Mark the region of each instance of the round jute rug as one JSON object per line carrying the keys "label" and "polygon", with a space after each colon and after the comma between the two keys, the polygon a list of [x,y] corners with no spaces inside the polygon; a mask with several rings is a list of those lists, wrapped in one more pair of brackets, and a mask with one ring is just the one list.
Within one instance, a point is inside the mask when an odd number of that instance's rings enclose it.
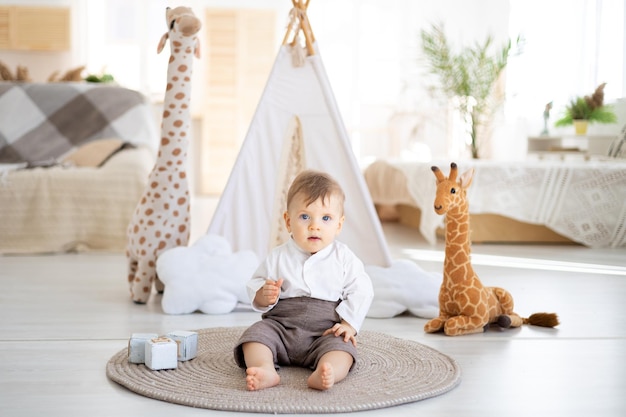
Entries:
{"label": "round jute rug", "polygon": [[417,401],[443,394],[454,388],[460,381],[460,369],[455,360],[434,349],[414,341],[404,340],[376,332],[362,331],[358,338],[358,359],[350,375],[327,391],[317,391],[307,387],[306,380],[311,371],[306,369],[294,367],[280,367],[281,385],[260,391],[248,392],[245,386],[245,372],[236,365],[233,356],[233,347],[245,327],[230,328],[211,328],[198,331],[198,356],[192,360],[178,363],[178,368],[173,370],[152,371],[143,364],[137,365],[128,362],[127,349],[123,349],[112,357],[107,364],[106,373],[110,379],[141,395],[168,402],[200,408],[229,411],[271,413],[279,414],[292,413],[340,413],[378,409]]}

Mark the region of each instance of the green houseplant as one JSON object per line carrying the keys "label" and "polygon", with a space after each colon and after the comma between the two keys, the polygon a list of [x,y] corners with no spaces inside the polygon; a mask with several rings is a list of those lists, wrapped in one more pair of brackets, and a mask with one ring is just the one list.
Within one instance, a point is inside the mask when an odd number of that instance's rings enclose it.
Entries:
{"label": "green houseplant", "polygon": [[500,77],[507,65],[509,57],[516,53],[521,53],[521,37],[517,38],[514,50],[511,40],[499,48],[494,48],[492,36],[488,36],[484,42],[464,47],[455,53],[451,48],[444,31],[443,24],[431,26],[430,30],[421,30],[422,50],[427,60],[429,71],[439,79],[438,87],[449,99],[453,99],[462,117],[466,123],[471,140],[470,144],[472,157],[476,159],[480,157],[479,142],[478,137],[480,128],[488,124],[495,111],[503,100],[503,94],[496,94],[494,90]]}
{"label": "green houseplant", "polygon": [[574,125],[576,130],[576,134],[586,134],[586,128],[588,123],[617,123],[617,118],[610,106],[604,105],[604,89],[606,83],[599,85],[591,96],[579,96],[572,99],[565,108],[563,117],[555,122],[555,126],[563,126]]}

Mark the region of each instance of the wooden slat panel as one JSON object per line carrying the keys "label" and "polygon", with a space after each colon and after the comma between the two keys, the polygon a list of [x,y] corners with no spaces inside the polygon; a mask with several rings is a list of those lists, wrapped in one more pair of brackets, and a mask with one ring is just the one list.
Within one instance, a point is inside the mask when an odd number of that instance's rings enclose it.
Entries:
{"label": "wooden slat panel", "polygon": [[240,124],[246,128],[241,131],[241,142],[257,107],[259,99],[275,58],[276,43],[273,35],[275,28],[274,13],[256,11],[240,15],[240,25],[246,29],[245,37],[241,41],[245,43],[242,49],[240,76],[241,74],[240,97],[241,106],[240,117]]}
{"label": "wooden slat panel", "polygon": [[65,7],[35,7],[10,6],[0,8],[0,48],[18,50],[62,51],[70,49],[70,9]]}
{"label": "wooden slat panel", "polygon": [[8,49],[10,45],[10,37],[9,14],[9,7],[0,7],[0,49]]}
{"label": "wooden slat panel", "polygon": [[16,7],[15,21],[16,27],[14,48],[28,50],[70,50],[70,10],[67,8],[49,7]]}
{"label": "wooden slat panel", "polygon": [[207,96],[203,114],[203,134],[200,155],[201,162],[200,177],[197,182],[197,192],[204,194],[219,194],[223,190],[259,100],[272,65],[276,50],[275,13],[271,11],[232,9],[206,9],[205,43],[208,58],[207,83]]}

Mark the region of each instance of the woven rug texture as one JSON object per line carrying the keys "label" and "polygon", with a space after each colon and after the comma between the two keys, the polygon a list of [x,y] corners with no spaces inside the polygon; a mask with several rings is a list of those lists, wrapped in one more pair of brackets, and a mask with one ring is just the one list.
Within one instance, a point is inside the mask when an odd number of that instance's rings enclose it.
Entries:
{"label": "woven rug texture", "polygon": [[377,332],[362,331],[358,338],[358,358],[354,368],[346,378],[327,391],[319,391],[308,388],[306,382],[311,370],[295,367],[280,367],[281,382],[278,386],[259,391],[251,392],[246,390],[245,371],[237,366],[233,357],[233,347],[245,327],[213,328],[198,330],[198,356],[192,360],[178,363],[178,369],[153,371],[144,365],[129,363],[127,347],[114,355],[106,365],[106,374],[110,379],[138,394],[155,399],[192,407],[228,411],[288,414],[342,413],[378,409],[422,400],[448,392],[460,383],[461,375],[460,369],[455,360],[434,349],[417,342],[397,338]]}

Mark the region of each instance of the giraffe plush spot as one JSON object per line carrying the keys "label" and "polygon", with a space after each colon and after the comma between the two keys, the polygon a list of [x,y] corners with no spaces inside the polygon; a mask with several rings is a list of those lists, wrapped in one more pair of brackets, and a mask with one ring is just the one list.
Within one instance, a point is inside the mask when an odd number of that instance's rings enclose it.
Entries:
{"label": "giraffe plush spot", "polygon": [[486,306],[482,303],[478,305],[477,309],[477,313],[479,316],[483,316],[487,314],[487,310]]}

